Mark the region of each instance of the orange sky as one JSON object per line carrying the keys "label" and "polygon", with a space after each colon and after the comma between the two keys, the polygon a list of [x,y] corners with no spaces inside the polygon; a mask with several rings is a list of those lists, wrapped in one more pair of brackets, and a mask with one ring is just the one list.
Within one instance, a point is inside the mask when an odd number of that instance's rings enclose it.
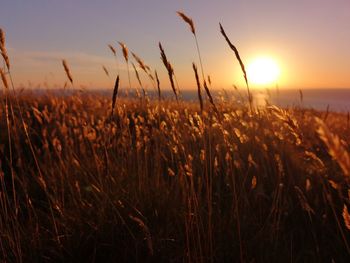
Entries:
{"label": "orange sky", "polygon": [[[9,1],[3,5],[0,11],[1,25],[7,36],[7,46],[11,61],[16,85],[28,86],[29,81],[34,86],[39,83],[43,86],[54,87],[61,87],[66,80],[60,59],[65,58],[69,64],[77,86],[85,86],[91,88],[107,88],[112,87],[117,70],[116,63],[107,47],[108,42],[117,47],[117,41],[123,41],[152,68],[158,70],[163,88],[169,87],[166,72],[162,64],[157,43],[161,41],[172,64],[181,89],[194,87],[195,83],[191,63],[195,62],[199,64],[194,39],[187,25],[177,17],[176,10],[182,10],[194,20],[203,61],[205,73],[211,76],[214,88],[230,88],[234,84],[240,86],[245,84],[237,61],[219,31],[219,21],[223,24],[228,36],[237,47],[246,65],[255,58],[261,56],[270,56],[280,65],[281,74],[277,84],[282,88],[350,88],[349,72],[350,68],[350,0],[309,0],[281,1],[275,0],[223,1],[219,4],[213,1],[171,1],[151,0],[142,2],[133,0],[114,1],[110,0],[100,1],[85,0],[71,1],[65,0],[55,3],[39,0],[34,3],[21,3]],[[119,49],[118,60],[122,86],[128,85],[126,68]],[[103,64],[111,71],[112,78],[108,79],[101,68]],[[141,77],[146,87],[151,85],[146,76],[140,72]],[[132,71],[132,82],[136,84]]]}

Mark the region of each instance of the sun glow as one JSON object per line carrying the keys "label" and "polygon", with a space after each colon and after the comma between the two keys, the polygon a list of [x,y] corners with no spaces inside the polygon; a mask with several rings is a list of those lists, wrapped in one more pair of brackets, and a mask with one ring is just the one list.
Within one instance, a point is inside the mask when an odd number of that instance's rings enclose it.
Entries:
{"label": "sun glow", "polygon": [[280,74],[280,69],[278,65],[272,58],[266,57],[258,57],[260,58],[255,58],[249,65],[248,63],[247,70],[248,79],[252,84],[261,85],[266,85],[275,83],[277,81]]}

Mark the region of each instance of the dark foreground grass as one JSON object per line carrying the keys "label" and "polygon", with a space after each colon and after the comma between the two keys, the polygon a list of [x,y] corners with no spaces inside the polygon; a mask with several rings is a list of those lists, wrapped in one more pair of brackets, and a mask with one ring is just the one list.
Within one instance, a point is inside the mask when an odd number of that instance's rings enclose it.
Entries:
{"label": "dark foreground grass", "polygon": [[[198,105],[193,103],[128,99],[118,100],[111,118],[111,101],[104,97],[77,94],[69,97],[60,97],[52,95],[19,97],[20,109],[10,102],[14,99],[9,97],[8,112],[2,103],[0,129],[1,179],[0,192],[0,260],[7,262],[268,262],[343,262],[350,258],[349,179],[349,129],[346,115],[327,112],[326,122],[324,113],[298,109],[281,109],[273,106],[251,111],[247,105],[238,105],[230,101],[217,101],[217,113],[205,107],[201,113]],[[27,127],[29,138],[24,133],[23,124]],[[23,120],[18,116],[21,108]]]}

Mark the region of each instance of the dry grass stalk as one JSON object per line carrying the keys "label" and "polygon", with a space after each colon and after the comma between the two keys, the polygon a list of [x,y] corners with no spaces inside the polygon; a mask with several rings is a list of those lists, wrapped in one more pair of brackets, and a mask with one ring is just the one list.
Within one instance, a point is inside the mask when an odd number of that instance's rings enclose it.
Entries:
{"label": "dry grass stalk", "polygon": [[[155,85],[156,82],[155,79],[151,73],[152,72],[148,72],[147,74],[152,83],[153,87],[155,88],[156,83]],[[148,70],[151,71],[151,69]]]}
{"label": "dry grass stalk", "polygon": [[10,65],[9,58],[7,54],[7,52],[5,44],[6,40],[5,42],[5,34],[1,27],[0,29],[0,51],[3,58],[5,62],[6,66],[8,70],[10,69]]}
{"label": "dry grass stalk", "polygon": [[350,176],[350,158],[349,154],[338,136],[331,133],[328,128],[322,120],[316,117],[316,121],[319,127],[317,131],[321,139],[327,147],[328,148],[328,152],[331,157],[338,162],[339,165],[345,176],[349,178]]}
{"label": "dry grass stalk", "polygon": [[0,28],[0,48],[4,47],[5,45],[5,34],[2,28]]}
{"label": "dry grass stalk", "polygon": [[132,52],[131,51],[132,55],[137,62],[139,66],[146,74],[149,78],[151,82],[154,89],[157,88],[154,86],[156,86],[154,78],[151,73],[151,70],[149,66],[145,64],[143,60],[138,56],[134,53]]}
{"label": "dry grass stalk", "polygon": [[213,107],[213,108],[219,118],[219,112],[214,102],[213,98],[207,85],[206,81],[205,80],[203,85],[204,87],[210,102]]}
{"label": "dry grass stalk", "polygon": [[303,103],[303,92],[300,88],[299,90],[300,100],[301,103]]}
{"label": "dry grass stalk", "polygon": [[126,45],[122,42],[118,42],[122,49],[122,51],[125,61],[128,62],[128,49]]}
{"label": "dry grass stalk", "polygon": [[194,24],[192,19],[187,16],[182,12],[181,11],[177,11],[177,14],[190,26],[191,30],[191,31],[195,36],[195,29]]}
{"label": "dry grass stalk", "polygon": [[5,88],[5,90],[9,90],[9,87],[6,76],[5,75],[5,74],[1,68],[0,67],[0,72],[1,78]]}
{"label": "dry grass stalk", "polygon": [[203,101],[201,93],[201,89],[200,82],[198,77],[198,73],[197,68],[195,64],[196,63],[192,63],[193,68],[195,75],[197,86],[197,91],[200,105],[200,109],[202,113],[203,111]]}
{"label": "dry grass stalk", "polygon": [[155,69],[156,84],[157,83],[158,96],[159,102],[161,99],[161,94],[160,83],[157,72]]}
{"label": "dry grass stalk", "polygon": [[140,77],[136,68],[134,64],[132,63],[131,63],[133,68],[135,72],[136,77],[141,88],[143,92],[144,98],[146,94],[141,81]]}
{"label": "dry grass stalk", "polygon": [[161,58],[165,67],[166,68],[168,73],[169,79],[172,89],[177,101],[178,101],[178,95],[174,84],[174,80],[173,78],[174,72],[173,68],[167,58],[164,50],[160,42],[159,41],[159,45],[161,56]]}
{"label": "dry grass stalk", "polygon": [[129,64],[128,53],[128,49],[126,45],[122,42],[118,42],[122,49],[123,56],[127,65],[128,80],[129,84],[129,89],[131,89],[131,84],[130,75]]}
{"label": "dry grass stalk", "polygon": [[350,216],[347,206],[344,204],[342,215],[344,220],[344,223],[347,229],[350,230]]}
{"label": "dry grass stalk", "polygon": [[109,73],[106,67],[104,66],[102,66],[102,68],[106,75],[109,77]]}
{"label": "dry grass stalk", "polygon": [[324,116],[324,121],[326,121],[329,115],[329,113],[330,107],[328,103],[326,110],[326,112]]}
{"label": "dry grass stalk", "polygon": [[149,69],[150,70],[149,66],[146,65],[140,57],[135,54],[136,53],[131,52],[132,54],[132,55],[139,65],[141,69],[147,73],[148,73]]}
{"label": "dry grass stalk", "polygon": [[109,49],[111,50],[114,56],[116,56],[116,49],[110,44],[108,44]]}
{"label": "dry grass stalk", "polygon": [[135,72],[136,77],[140,86],[142,87],[142,84],[137,70],[134,64],[132,63],[131,63]]}
{"label": "dry grass stalk", "polygon": [[199,59],[201,70],[202,78],[203,82],[205,81],[203,65],[200,51],[197,37],[194,25],[193,20],[187,16],[182,12],[178,11],[177,13],[185,22],[189,24],[191,28],[191,32],[193,33],[195,39],[196,47]]}
{"label": "dry grass stalk", "polygon": [[117,58],[117,50],[110,44],[108,44],[109,49],[110,49],[114,56],[117,68],[118,76],[119,74],[119,64]]}
{"label": "dry grass stalk", "polygon": [[62,62],[62,64],[64,68],[66,74],[68,78],[72,85],[73,83],[73,79],[69,68],[67,63],[65,59],[63,59]]}
{"label": "dry grass stalk", "polygon": [[114,88],[113,92],[112,101],[112,105],[111,116],[113,116],[114,109],[116,104],[116,99],[118,94],[119,84],[119,74],[116,79]]}
{"label": "dry grass stalk", "polygon": [[238,61],[240,65],[241,69],[243,73],[247,88],[248,92],[248,97],[251,109],[252,109],[252,98],[249,87],[247,75],[245,68],[245,66],[241,58],[237,48],[233,45],[228,37],[225,32],[220,22],[220,31],[223,36],[231,49],[235,54],[236,58]]}
{"label": "dry grass stalk", "polygon": [[311,214],[315,214],[314,210],[312,209],[307,200],[307,199],[302,191],[298,186],[294,186],[294,188],[297,194],[297,196],[299,200],[301,206],[303,210],[307,212],[309,215],[310,216]]}
{"label": "dry grass stalk", "polygon": [[145,237],[146,242],[147,240],[147,244],[149,255],[151,255],[152,256],[154,252],[153,250],[153,246],[152,239],[150,231],[148,227],[143,221],[143,220],[138,217],[135,217],[131,215],[129,215],[129,218],[136,223],[137,223],[143,232]]}

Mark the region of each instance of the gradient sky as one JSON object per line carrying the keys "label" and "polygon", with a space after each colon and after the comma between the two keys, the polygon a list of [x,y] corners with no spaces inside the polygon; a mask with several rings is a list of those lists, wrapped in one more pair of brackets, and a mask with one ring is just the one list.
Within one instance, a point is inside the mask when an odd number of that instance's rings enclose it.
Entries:
{"label": "gradient sky", "polygon": [[[116,76],[116,64],[107,44],[117,45],[117,41],[123,41],[150,66],[158,70],[163,88],[168,85],[165,70],[161,62],[157,42],[162,42],[168,57],[174,67],[180,88],[190,88],[196,86],[191,64],[198,61],[194,40],[187,25],[177,17],[176,10],[183,11],[194,20],[202,55],[205,73],[211,75],[213,86],[217,88],[230,88],[232,84],[243,85],[243,78],[233,54],[220,34],[218,24],[221,22],[231,40],[237,47],[241,54],[243,61],[247,64],[256,57],[262,55],[273,57],[281,66],[281,76],[277,83],[282,88],[341,88],[350,87],[350,0],[224,0],[220,1],[206,0],[174,0],[170,1],[162,0],[73,0],[2,0],[0,12],[0,27],[5,30],[8,50],[12,64],[15,84],[27,86],[29,82],[54,87],[62,86],[66,80],[60,59],[65,58],[69,64],[77,86],[110,88],[114,81],[107,78],[102,69],[103,64]],[[127,85],[127,75],[120,51],[118,55],[122,85]],[[151,86],[145,76],[141,74],[146,85]],[[133,82],[135,73],[131,72]]]}

